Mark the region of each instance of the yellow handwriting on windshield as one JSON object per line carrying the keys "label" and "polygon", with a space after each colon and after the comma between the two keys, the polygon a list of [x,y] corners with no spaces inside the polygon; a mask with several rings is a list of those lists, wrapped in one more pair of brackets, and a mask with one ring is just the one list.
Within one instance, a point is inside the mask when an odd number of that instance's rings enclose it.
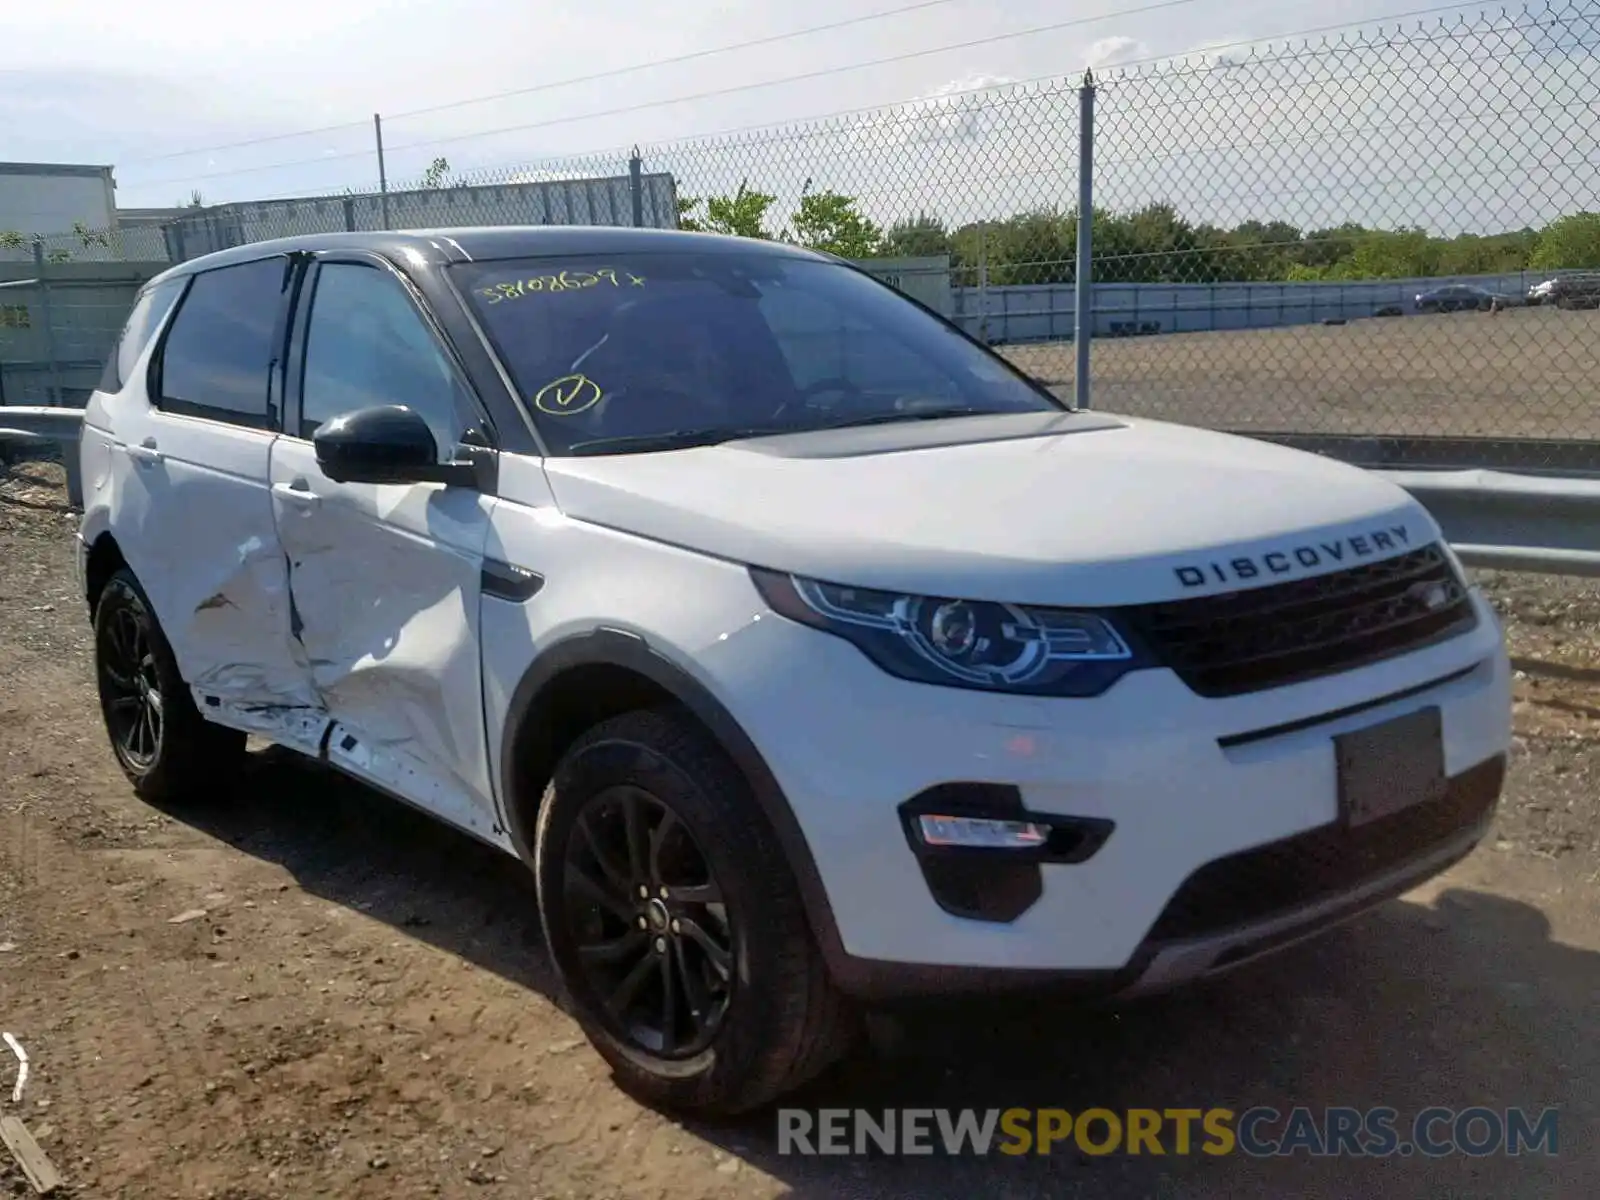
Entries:
{"label": "yellow handwriting on windshield", "polygon": [[534,406],[549,415],[562,416],[576,415],[594,406],[604,397],[604,393],[596,383],[583,374],[571,374],[554,380],[543,386],[534,396]]}
{"label": "yellow handwriting on windshield", "polygon": [[629,271],[603,267],[588,271],[564,270],[557,274],[517,278],[477,289],[478,294],[490,305],[529,296],[562,293],[600,287],[645,287],[646,281],[644,277]]}

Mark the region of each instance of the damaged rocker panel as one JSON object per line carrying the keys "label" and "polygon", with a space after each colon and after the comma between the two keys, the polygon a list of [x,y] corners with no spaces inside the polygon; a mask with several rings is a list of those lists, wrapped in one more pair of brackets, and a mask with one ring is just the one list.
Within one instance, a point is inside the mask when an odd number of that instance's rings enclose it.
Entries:
{"label": "damaged rocker panel", "polygon": [[221,724],[317,755],[332,720],[325,710],[310,705],[231,702],[195,687],[196,698],[203,714]]}

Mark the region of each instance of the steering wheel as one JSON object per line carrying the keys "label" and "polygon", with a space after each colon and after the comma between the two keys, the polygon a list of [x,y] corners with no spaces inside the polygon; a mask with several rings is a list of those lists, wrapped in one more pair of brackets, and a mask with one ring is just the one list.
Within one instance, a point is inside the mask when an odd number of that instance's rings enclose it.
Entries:
{"label": "steering wheel", "polygon": [[806,407],[806,402],[815,395],[830,391],[840,392],[848,398],[846,402],[864,400],[865,394],[861,388],[852,381],[843,377],[827,377],[815,381],[799,389],[793,399],[784,401],[772,414],[774,419],[779,418],[792,409],[798,407]]}
{"label": "steering wheel", "polygon": [[[590,413],[589,428],[598,436],[625,436],[663,429],[728,423],[728,418],[722,406],[698,391],[652,385],[630,396],[628,388],[606,394]],[[662,413],[677,414],[676,419],[662,420]]]}

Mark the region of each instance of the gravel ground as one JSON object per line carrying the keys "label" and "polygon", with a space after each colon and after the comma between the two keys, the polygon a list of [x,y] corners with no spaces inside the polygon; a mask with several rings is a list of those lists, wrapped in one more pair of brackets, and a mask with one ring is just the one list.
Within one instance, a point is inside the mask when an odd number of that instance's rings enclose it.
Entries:
{"label": "gravel ground", "polygon": [[[1092,349],[1093,405],[1109,411],[1235,430],[1369,435],[1589,438],[1600,436],[1600,418],[1593,401],[1600,376],[1600,311],[1567,311],[1543,307],[1501,312],[1361,319],[1342,326],[1314,325],[1234,332],[1209,332],[1094,341]],[[1002,348],[1025,370],[1053,384],[1072,380],[1074,360],[1070,342]]]}
{"label": "gravel ground", "polygon": [[[0,1114],[20,1113],[81,1197],[246,1200],[270,1197],[888,1197],[1581,1196],[1598,1194],[1595,1007],[1600,995],[1600,588],[1525,576],[1484,577],[1507,622],[1518,665],[1517,745],[1509,791],[1492,837],[1448,875],[1341,931],[1214,985],[1117,1009],[986,1010],[911,1025],[908,1041],[851,1059],[795,1101],[810,1106],[1131,1107],[1386,1104],[1410,1114],[1427,1105],[1562,1106],[1558,1157],[1344,1160],[1050,1156],[1023,1160],[803,1159],[779,1155],[771,1115],[725,1125],[680,1125],[625,1098],[556,1002],[523,869],[397,805],[269,749],[254,754],[246,777],[200,808],[162,811],[137,803],[114,766],[93,702],[86,623],[74,588],[70,530],[55,466],[23,465],[0,480],[0,1023],[25,1043],[34,1067],[22,1105],[9,1104],[10,1066],[0,1054]],[[25,1192],[21,1177],[0,1154],[0,1194]]]}

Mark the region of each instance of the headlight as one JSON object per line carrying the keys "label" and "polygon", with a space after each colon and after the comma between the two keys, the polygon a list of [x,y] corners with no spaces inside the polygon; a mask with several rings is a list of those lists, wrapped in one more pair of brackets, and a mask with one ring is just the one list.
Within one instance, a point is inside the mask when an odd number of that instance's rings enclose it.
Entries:
{"label": "headlight", "polygon": [[888,673],[919,682],[1032,695],[1077,697],[1099,695],[1130,670],[1150,665],[1106,618],[1092,613],[892,593],[821,582],[754,568],[751,576],[767,604],[780,615],[848,639]]}

